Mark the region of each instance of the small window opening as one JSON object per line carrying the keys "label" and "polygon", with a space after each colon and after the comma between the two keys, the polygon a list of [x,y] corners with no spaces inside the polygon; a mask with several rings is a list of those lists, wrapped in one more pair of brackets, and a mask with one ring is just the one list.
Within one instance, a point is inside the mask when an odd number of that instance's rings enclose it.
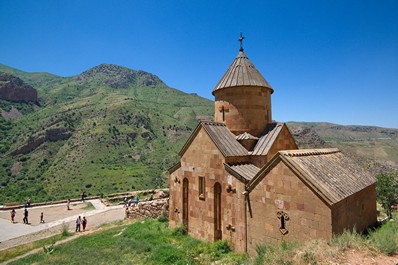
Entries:
{"label": "small window opening", "polygon": [[281,216],[280,222],[281,220],[281,225],[280,229],[285,229],[285,217],[283,216]]}
{"label": "small window opening", "polygon": [[199,184],[198,182],[199,188],[199,198],[204,200],[205,198],[205,177],[203,176],[199,176]]}

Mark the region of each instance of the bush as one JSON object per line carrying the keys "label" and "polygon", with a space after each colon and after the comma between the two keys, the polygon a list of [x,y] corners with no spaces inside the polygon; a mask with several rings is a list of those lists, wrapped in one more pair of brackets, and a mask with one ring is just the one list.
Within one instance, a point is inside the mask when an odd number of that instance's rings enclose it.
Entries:
{"label": "bush", "polygon": [[379,251],[388,255],[392,255],[397,252],[398,248],[398,240],[397,236],[398,232],[398,224],[395,222],[388,222],[378,229],[370,233],[369,238],[371,242],[372,245],[376,247]]}
{"label": "bush", "polygon": [[71,234],[68,229],[68,225],[64,223],[62,223],[61,234],[64,238],[65,237],[72,235]]}
{"label": "bush", "polygon": [[157,219],[158,221],[162,223],[163,222],[168,222],[168,218],[166,216],[162,215],[160,215]]}
{"label": "bush", "polygon": [[187,235],[187,228],[186,230],[185,226],[180,226],[175,228],[174,228],[172,232],[172,235],[175,236]]}
{"label": "bush", "polygon": [[376,190],[377,200],[382,206],[389,218],[392,218],[392,214],[391,207],[396,203],[398,203],[398,172],[393,172],[387,174],[383,173],[376,176],[377,180],[376,185]]}
{"label": "bush", "polygon": [[340,235],[333,236],[331,243],[332,246],[336,246],[338,249],[343,251],[352,248],[358,248],[362,246],[366,245],[365,238],[360,234],[356,232],[354,227],[352,232],[348,230],[344,230],[344,232]]}

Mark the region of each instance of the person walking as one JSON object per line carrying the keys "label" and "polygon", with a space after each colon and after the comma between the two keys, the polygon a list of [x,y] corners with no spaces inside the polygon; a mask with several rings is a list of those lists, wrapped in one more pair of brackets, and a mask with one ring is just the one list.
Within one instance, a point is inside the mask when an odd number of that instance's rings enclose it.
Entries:
{"label": "person walking", "polygon": [[40,223],[44,223],[45,221],[44,220],[44,216],[43,212],[41,212],[40,217]]}
{"label": "person walking", "polygon": [[84,204],[85,200],[86,195],[84,190],[81,195],[81,200]]}
{"label": "person walking", "polygon": [[67,202],[67,210],[71,210],[70,207],[70,199],[68,199]]}
{"label": "person walking", "polygon": [[137,206],[138,206],[139,202],[139,196],[137,195],[134,200],[134,205]]}
{"label": "person walking", "polygon": [[28,211],[26,207],[24,211],[24,216],[23,220],[24,224],[29,224],[28,219]]}
{"label": "person walking", "polygon": [[80,232],[81,224],[81,216],[78,216],[77,220],[76,221],[76,232]]}
{"label": "person walking", "polygon": [[127,203],[128,199],[126,195],[124,198],[124,206],[122,207],[127,207]]}
{"label": "person walking", "polygon": [[86,217],[83,217],[82,223],[83,229],[83,233],[85,231],[87,223],[87,221]]}
{"label": "person walking", "polygon": [[11,222],[14,223],[15,223],[15,219],[16,213],[15,209],[12,209],[11,214]]}

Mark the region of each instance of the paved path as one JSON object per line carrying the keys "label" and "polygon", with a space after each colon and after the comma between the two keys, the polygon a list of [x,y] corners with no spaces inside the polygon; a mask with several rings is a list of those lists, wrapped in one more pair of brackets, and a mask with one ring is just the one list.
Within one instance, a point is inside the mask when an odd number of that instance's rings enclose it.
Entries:
{"label": "paved path", "polygon": [[[64,224],[68,225],[69,229],[73,229],[75,225],[75,221],[78,216],[85,216],[88,220],[88,228],[101,225],[101,224],[124,219],[124,209],[122,205],[111,206],[107,207],[101,203],[98,199],[88,201],[96,208],[94,209],[85,210],[84,208],[87,204],[79,203],[72,204],[71,211],[66,211],[66,204],[46,206],[41,206],[29,208],[29,221],[32,223],[28,225],[21,223],[11,223],[8,211],[0,213],[0,249],[4,249],[14,245],[7,241],[24,242],[24,236],[30,235],[35,233],[44,235],[38,237],[45,237],[46,232],[51,231],[52,228],[59,228]],[[40,212],[44,212],[46,223],[40,224],[39,221]],[[17,221],[22,218],[23,214],[21,210],[17,212]],[[27,242],[29,237],[25,237]],[[54,234],[54,231],[49,234]]]}

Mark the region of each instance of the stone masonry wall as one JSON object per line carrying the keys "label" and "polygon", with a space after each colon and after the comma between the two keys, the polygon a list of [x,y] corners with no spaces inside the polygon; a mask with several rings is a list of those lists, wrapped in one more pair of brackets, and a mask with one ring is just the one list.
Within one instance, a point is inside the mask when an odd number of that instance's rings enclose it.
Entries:
{"label": "stone masonry wall", "polygon": [[[188,225],[187,230],[190,235],[201,240],[210,241],[214,241],[214,184],[218,181],[223,179],[224,170],[223,163],[225,161],[223,156],[211,140],[203,128],[202,128],[181,158],[181,168],[175,172],[170,177],[170,201],[172,202],[170,206],[170,227],[180,226],[183,225],[183,213],[182,190],[184,178],[188,180]],[[205,177],[205,190],[203,198],[200,198],[199,189],[199,176]]]}
{"label": "stone masonry wall", "polygon": [[[236,135],[245,132],[247,132],[255,136],[259,136],[263,131],[268,123],[272,123],[271,104],[271,90],[266,88],[254,87],[233,87],[215,91],[215,122],[225,122],[226,126]],[[225,121],[223,121],[222,108],[224,108],[224,113]]]}
{"label": "stone masonry wall", "polygon": [[339,203],[333,207],[332,224],[333,222],[333,233],[338,234],[342,233],[346,229],[351,230],[355,228],[357,231],[362,231],[369,227],[374,226],[377,222],[376,195],[376,188],[374,183],[373,185],[369,186],[363,190],[357,193],[352,195]]}
{"label": "stone masonry wall", "polygon": [[168,216],[168,198],[163,198],[165,199],[156,199],[151,201],[147,201],[139,202],[137,206],[134,206],[126,207],[126,218],[138,218],[142,217],[155,218],[159,217],[161,215]]}
{"label": "stone masonry wall", "polygon": [[[252,216],[248,213],[248,252],[255,255],[255,249],[257,244],[268,243],[276,243],[283,240],[290,241],[299,241],[314,239],[324,239],[329,240],[332,236],[331,209],[304,184],[281,160],[271,171],[249,194]],[[284,216],[285,224],[285,229],[281,229],[281,217]]]}

